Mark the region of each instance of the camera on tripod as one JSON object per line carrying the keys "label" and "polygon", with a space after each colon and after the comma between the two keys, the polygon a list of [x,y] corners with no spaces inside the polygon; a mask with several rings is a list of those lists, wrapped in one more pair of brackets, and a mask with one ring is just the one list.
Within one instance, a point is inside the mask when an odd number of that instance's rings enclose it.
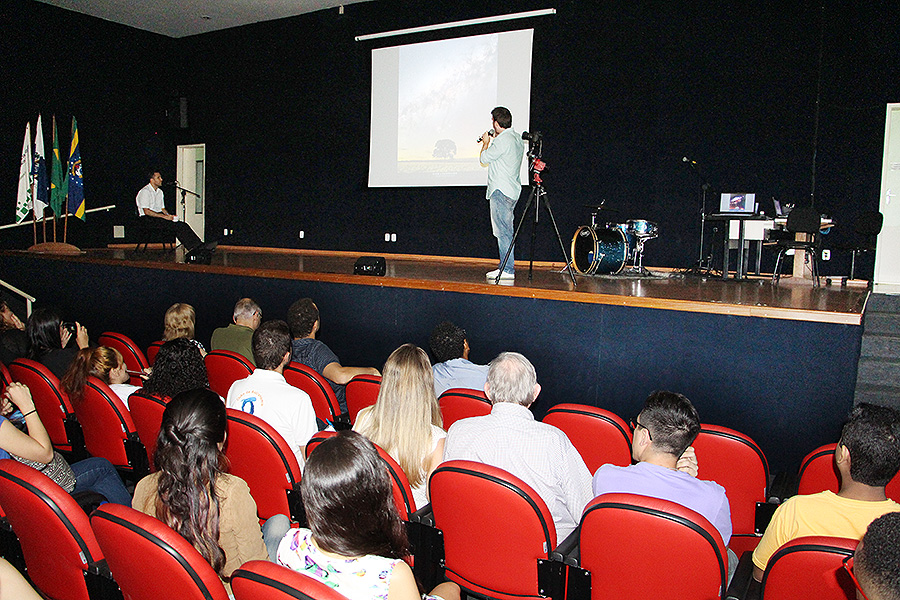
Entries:
{"label": "camera on tripod", "polygon": [[538,131],[532,132],[526,132],[528,131],[522,133],[522,139],[530,142],[533,144],[537,144],[541,142],[542,138],[542,133]]}

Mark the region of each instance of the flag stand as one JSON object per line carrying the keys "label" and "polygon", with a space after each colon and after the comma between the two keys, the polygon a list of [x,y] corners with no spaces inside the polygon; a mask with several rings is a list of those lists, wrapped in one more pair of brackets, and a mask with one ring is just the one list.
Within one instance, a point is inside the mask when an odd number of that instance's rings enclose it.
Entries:
{"label": "flag stand", "polygon": [[79,255],[84,254],[86,252],[73,245],[67,243],[55,242],[44,242],[29,247],[27,251],[31,253],[44,254],[71,255]]}

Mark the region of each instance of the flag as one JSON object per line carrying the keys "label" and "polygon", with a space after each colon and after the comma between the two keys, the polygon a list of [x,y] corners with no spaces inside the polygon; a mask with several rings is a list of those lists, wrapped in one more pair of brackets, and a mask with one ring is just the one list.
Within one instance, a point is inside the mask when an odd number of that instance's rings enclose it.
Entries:
{"label": "flag", "polygon": [[83,185],[81,157],[80,152],[77,124],[75,117],[73,115],[72,126],[72,140],[67,172],[68,172],[68,211],[78,218],[84,220],[85,210],[85,205]]}
{"label": "flag", "polygon": [[31,164],[32,158],[30,128],[30,123],[26,123],[26,128],[21,158],[16,210],[16,223],[22,222],[32,208],[31,195]]}
{"label": "flag", "polygon": [[31,173],[34,185],[34,196],[33,200],[34,214],[35,219],[43,217],[45,208],[47,207],[49,198],[49,185],[46,161],[45,156],[41,117],[40,114],[36,125],[33,160]]}
{"label": "flag", "polygon": [[62,166],[60,156],[55,114],[53,120],[53,153],[51,161],[51,178],[50,201],[51,207],[55,215],[62,217],[62,206],[67,194],[68,186],[68,180]]}

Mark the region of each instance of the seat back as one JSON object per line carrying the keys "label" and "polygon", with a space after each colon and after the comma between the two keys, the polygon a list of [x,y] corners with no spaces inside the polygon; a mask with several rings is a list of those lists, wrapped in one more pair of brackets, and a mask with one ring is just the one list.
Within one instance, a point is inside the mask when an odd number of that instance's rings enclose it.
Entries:
{"label": "seat back", "polygon": [[836,444],[830,443],[819,447],[811,452],[802,460],[799,471],[799,479],[798,494],[812,494],[827,490],[837,493],[840,487],[840,477],[837,471],[834,459]]}
{"label": "seat back", "polygon": [[475,462],[453,460],[441,464],[430,477],[429,486],[435,526],[443,532],[446,577],[470,592],[501,600],[539,598],[537,560],[548,558],[548,552],[556,545],[556,532],[553,520],[544,502],[533,489],[520,479],[501,469]]}
{"label": "seat back", "polygon": [[792,233],[818,234],[820,228],[821,220],[819,212],[813,207],[796,207],[787,215],[786,225],[786,229]]}
{"label": "seat back", "polygon": [[256,503],[259,517],[265,519],[277,514],[289,515],[293,522],[302,522],[302,506],[299,489],[301,471],[296,456],[280,434],[262,419],[235,409],[226,409],[228,424],[228,433],[225,448],[225,452],[231,464],[230,472],[246,482]]}
{"label": "seat back", "polygon": [[438,399],[442,417],[444,430],[448,430],[455,421],[465,418],[476,416],[482,416],[490,413],[492,407],[483,390],[478,390],[463,388],[452,388],[443,392]]}
{"label": "seat back", "polygon": [[21,357],[8,366],[14,380],[25,384],[31,392],[37,410],[54,447],[76,460],[86,457],[82,428],[67,395],[60,387],[58,379],[45,367],[36,361]]}
{"label": "seat back", "polygon": [[256,560],[245,563],[231,575],[232,590],[236,600],[348,600],[345,596],[323,582],[310,576],[267,561]]}
{"label": "seat back", "polygon": [[138,390],[129,397],[129,408],[133,422],[140,440],[146,451],[149,469],[155,472],[154,456],[166,400],[142,391]]}
{"label": "seat back", "polygon": [[[116,349],[123,357],[127,369],[132,372],[137,373],[142,371],[149,366],[144,354],[140,349],[127,335],[112,332],[105,332],[99,336],[98,341],[100,345]],[[142,379],[137,375],[130,375],[130,385],[142,386]]]}
{"label": "seat back", "polygon": [[626,598],[689,598],[697,600],[711,600],[721,598],[725,588],[728,569],[728,558],[722,538],[714,526],[700,514],[674,502],[632,494],[612,493],[599,496],[588,504],[583,514],[580,527],[580,563],[591,575],[591,600],[620,600]]}
{"label": "seat back", "polygon": [[152,367],[155,362],[156,357],[161,347],[165,342],[160,340],[151,343],[147,348],[146,357],[149,365]]}
{"label": "seat back", "polygon": [[235,352],[221,349],[208,352],[204,359],[210,386],[212,390],[224,398],[226,397],[231,386],[235,381],[246,378],[253,372],[254,367],[245,357]]}
{"label": "seat back", "polygon": [[91,523],[109,566],[125,597],[129,600],[158,600],[162,598],[177,598],[181,600],[228,600],[228,595],[219,577],[196,549],[179,534],[157,519],[126,506],[113,504],[104,504],[92,513]]}
{"label": "seat back", "polygon": [[755,522],[756,502],[765,502],[769,473],[767,461],[761,449],[751,438],[737,431],[717,425],[702,424],[700,433],[693,444],[699,465],[699,475],[701,479],[714,481],[725,488],[730,507],[733,533],[729,546],[740,555],[743,550],[755,548],[760,538],[755,534]]}
{"label": "seat back", "polygon": [[0,362],[0,395],[5,391],[5,389],[13,380],[12,376],[8,368],[4,363]]}
{"label": "seat back", "polygon": [[90,600],[84,573],[104,558],[85,513],[70,494],[37,470],[11,459],[0,460],[0,503],[16,535],[19,539],[30,579],[47,597],[77,600]]}
{"label": "seat back", "polygon": [[345,390],[345,394],[348,411],[351,423],[355,423],[357,414],[363,409],[376,403],[380,388],[382,376],[374,375],[355,375],[346,385]]}
{"label": "seat back", "polygon": [[309,395],[317,418],[325,423],[334,423],[337,417],[341,415],[341,410],[337,399],[327,379],[310,367],[292,360],[284,369],[283,374],[287,383],[304,391]]}
{"label": "seat back", "polygon": [[857,597],[854,583],[843,567],[844,558],[854,554],[858,541],[849,539],[817,536],[810,536],[795,539],[780,547],[770,559],[762,580],[760,598],[767,600],[792,600],[798,598],[814,598],[818,600],[852,600]]}
{"label": "seat back", "polygon": [[604,464],[612,464],[625,467],[631,465],[631,430],[627,423],[617,415],[607,410],[591,406],[575,404],[557,404],[549,409],[542,421],[558,428],[564,432],[580,454],[590,472],[595,473],[598,468]]}
{"label": "seat back", "polygon": [[86,448],[92,456],[106,458],[118,469],[132,472],[138,478],[150,472],[146,449],[140,440],[129,410],[116,393],[111,390],[107,384],[92,375],[85,384],[82,401],[75,407],[75,412],[83,428]]}

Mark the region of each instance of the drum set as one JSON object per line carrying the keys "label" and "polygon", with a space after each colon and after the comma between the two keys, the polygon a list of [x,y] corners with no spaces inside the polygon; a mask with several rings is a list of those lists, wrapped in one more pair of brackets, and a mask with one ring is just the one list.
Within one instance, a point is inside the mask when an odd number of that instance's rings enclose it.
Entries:
{"label": "drum set", "polygon": [[600,226],[597,217],[601,210],[612,210],[602,205],[588,205],[591,210],[591,226],[579,226],[571,242],[571,259],[575,270],[584,275],[615,274],[623,273],[649,275],[648,271],[641,265],[645,241],[658,237],[658,228],[656,223],[640,219],[627,220],[623,223],[608,222]]}

